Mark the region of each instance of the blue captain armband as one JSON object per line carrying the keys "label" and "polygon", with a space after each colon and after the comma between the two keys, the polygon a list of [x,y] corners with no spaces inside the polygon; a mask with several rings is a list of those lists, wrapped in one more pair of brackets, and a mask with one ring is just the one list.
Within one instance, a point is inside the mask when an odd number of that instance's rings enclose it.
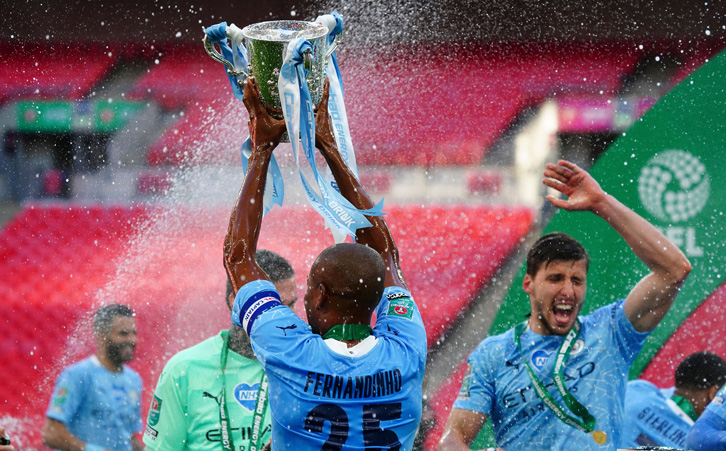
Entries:
{"label": "blue captain armband", "polygon": [[257,280],[246,284],[239,290],[235,298],[231,316],[233,324],[244,329],[249,336],[255,320],[265,311],[276,306],[281,305],[280,296],[274,285],[270,281],[264,280]]}

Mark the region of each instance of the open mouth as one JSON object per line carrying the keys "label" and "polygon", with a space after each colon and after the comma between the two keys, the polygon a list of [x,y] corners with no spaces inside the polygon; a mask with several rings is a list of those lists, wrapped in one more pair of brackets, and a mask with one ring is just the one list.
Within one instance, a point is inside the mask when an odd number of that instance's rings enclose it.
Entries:
{"label": "open mouth", "polygon": [[555,319],[558,325],[568,325],[574,313],[574,305],[562,303],[558,303],[553,306],[552,310],[554,314]]}

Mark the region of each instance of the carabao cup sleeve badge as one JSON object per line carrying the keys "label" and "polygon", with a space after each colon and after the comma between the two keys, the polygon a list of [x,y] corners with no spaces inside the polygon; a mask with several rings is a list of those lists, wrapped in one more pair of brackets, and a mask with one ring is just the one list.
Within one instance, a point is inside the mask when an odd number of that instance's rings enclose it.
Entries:
{"label": "carabao cup sleeve badge", "polygon": [[155,426],[159,421],[160,416],[160,412],[162,405],[162,400],[154,394],[152,401],[151,406],[149,413],[148,420],[148,424],[151,426]]}
{"label": "carabao cup sleeve badge", "polygon": [[411,320],[413,316],[415,309],[415,304],[411,298],[407,297],[402,297],[398,298],[390,299],[389,304],[387,315],[391,316],[402,317]]}

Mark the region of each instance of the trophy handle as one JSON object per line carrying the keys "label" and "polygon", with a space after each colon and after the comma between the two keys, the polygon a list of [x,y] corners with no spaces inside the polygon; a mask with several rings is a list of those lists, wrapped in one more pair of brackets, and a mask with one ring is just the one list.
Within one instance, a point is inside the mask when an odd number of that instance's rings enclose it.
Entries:
{"label": "trophy handle", "polygon": [[339,43],[340,38],[341,34],[338,34],[334,39],[330,46],[327,50],[325,56],[325,61],[329,60],[328,59],[333,53],[336,49]]}
{"label": "trophy handle", "polygon": [[205,34],[204,39],[204,46],[206,51],[212,59],[216,61],[225,65],[229,74],[236,77],[242,76],[242,83],[247,75],[244,71],[237,71],[232,64],[222,57],[222,55],[215,49],[214,44]]}

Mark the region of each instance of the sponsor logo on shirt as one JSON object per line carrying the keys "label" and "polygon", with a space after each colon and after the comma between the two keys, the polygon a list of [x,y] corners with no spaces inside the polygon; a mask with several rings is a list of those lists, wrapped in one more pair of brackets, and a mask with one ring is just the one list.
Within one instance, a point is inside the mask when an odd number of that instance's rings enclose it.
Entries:
{"label": "sponsor logo on shirt", "polygon": [[259,390],[259,382],[252,385],[245,383],[239,383],[234,389],[234,397],[241,406],[250,412],[254,410],[256,403]]}
{"label": "sponsor logo on shirt", "polygon": [[415,308],[415,304],[408,296],[395,299],[389,301],[388,315],[393,316],[402,317],[411,320],[413,316]]}
{"label": "sponsor logo on shirt", "polygon": [[148,426],[155,426],[159,422],[161,407],[162,409],[162,401],[158,396],[154,395],[152,400],[148,418]]}
{"label": "sponsor logo on shirt", "polygon": [[385,297],[389,300],[391,300],[401,298],[408,298],[409,296],[407,293],[403,292],[397,292],[389,294]]}
{"label": "sponsor logo on shirt", "polygon": [[542,350],[537,350],[531,354],[531,364],[539,371],[541,371],[547,363],[554,352],[551,351],[549,352]]}
{"label": "sponsor logo on shirt", "polygon": [[575,356],[579,354],[585,349],[584,340],[580,339],[578,339],[575,343],[570,353],[571,356]]}
{"label": "sponsor logo on shirt", "polygon": [[158,435],[158,431],[152,428],[147,424],[145,429],[144,436],[148,438],[152,441],[155,441]]}

